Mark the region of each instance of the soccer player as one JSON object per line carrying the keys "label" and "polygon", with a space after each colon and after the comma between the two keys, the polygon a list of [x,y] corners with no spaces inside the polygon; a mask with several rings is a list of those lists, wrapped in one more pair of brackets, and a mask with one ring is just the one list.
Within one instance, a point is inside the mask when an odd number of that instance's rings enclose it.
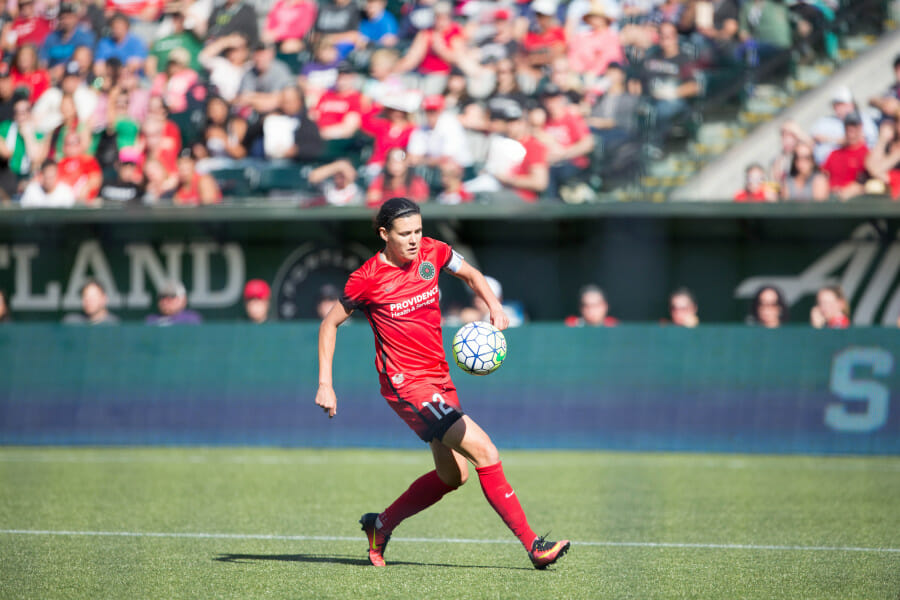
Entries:
{"label": "soccer player", "polygon": [[382,205],[375,219],[375,228],[386,247],[350,275],[341,298],[324,317],[319,332],[319,385],[315,401],[331,418],[337,413],[337,399],[332,384],[332,367],[338,327],[357,309],[367,317],[375,335],[376,359],[382,394],[388,403],[416,434],[431,447],[435,469],[420,477],[382,513],[365,513],[359,521],[369,540],[368,558],[374,566],[385,566],[384,551],[394,529],[407,518],[431,506],[468,479],[468,461],[474,465],[487,500],[526,549],[535,568],[544,569],[561,557],[569,549],[570,541],[549,541],[533,533],[514,491],[506,479],[497,449],[486,432],[463,412],[446,361],[442,344],[438,281],[441,269],[461,279],[489,305],[491,322],[501,330],[508,326],[508,319],[481,272],[470,265],[446,243],[423,236],[419,205],[406,198],[392,198]]}

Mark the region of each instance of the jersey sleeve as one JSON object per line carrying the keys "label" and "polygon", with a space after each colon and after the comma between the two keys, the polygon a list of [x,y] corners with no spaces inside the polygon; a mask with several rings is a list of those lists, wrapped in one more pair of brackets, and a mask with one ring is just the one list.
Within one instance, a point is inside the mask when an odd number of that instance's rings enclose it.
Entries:
{"label": "jersey sleeve", "polygon": [[436,264],[440,265],[440,269],[456,273],[462,264],[463,258],[459,253],[455,252],[449,244],[438,240],[434,240],[435,250],[435,258]]}
{"label": "jersey sleeve", "polygon": [[340,301],[344,308],[348,311],[354,310],[364,305],[367,301],[366,294],[368,290],[368,279],[359,269],[351,274],[344,288]]}

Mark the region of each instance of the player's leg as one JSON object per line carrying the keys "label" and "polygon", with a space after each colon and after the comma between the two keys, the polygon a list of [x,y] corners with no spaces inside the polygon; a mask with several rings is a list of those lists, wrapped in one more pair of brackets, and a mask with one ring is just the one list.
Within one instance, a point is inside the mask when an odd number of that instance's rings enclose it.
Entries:
{"label": "player's leg", "polygon": [[[435,469],[421,476],[389,506],[381,513],[367,513],[359,520],[369,540],[369,561],[376,566],[384,566],[383,552],[393,531],[402,521],[427,508],[464,483],[469,473],[466,459],[436,439],[445,433],[447,427],[462,416],[454,393],[446,398],[440,394],[443,388],[427,387],[421,390],[412,390],[407,394],[408,402],[397,402],[394,397],[386,396],[390,405],[421,438],[430,443],[435,465]],[[441,408],[426,408],[424,404],[433,403]]]}
{"label": "player's leg", "polygon": [[441,444],[457,452],[467,459],[477,468],[486,467],[500,462],[499,452],[486,432],[467,415],[464,415],[450,427],[441,439]]}
{"label": "player's leg", "polygon": [[436,472],[442,481],[450,487],[457,488],[464,484],[468,479],[468,466],[469,462],[466,457],[450,448],[437,439],[433,439],[430,443]]}
{"label": "player's leg", "polygon": [[442,439],[442,443],[464,456],[475,465],[484,495],[490,504],[526,549],[535,567],[541,569],[553,563],[569,549],[569,541],[550,542],[536,535],[529,525],[524,512],[513,489],[506,479],[497,450],[487,433],[468,416],[465,415],[448,429]]}
{"label": "player's leg", "polygon": [[437,440],[432,440],[431,445],[435,465],[435,469],[423,475],[413,482],[409,488],[378,516],[377,528],[388,535],[404,520],[425,509],[438,501],[446,494],[456,489],[466,481],[468,474],[468,465],[465,458]]}

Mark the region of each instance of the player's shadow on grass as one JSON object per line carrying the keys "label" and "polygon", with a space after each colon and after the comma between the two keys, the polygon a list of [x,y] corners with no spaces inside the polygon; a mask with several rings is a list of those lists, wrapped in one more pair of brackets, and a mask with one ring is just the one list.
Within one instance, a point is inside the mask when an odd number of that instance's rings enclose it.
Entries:
{"label": "player's shadow on grass", "polygon": [[[234,554],[224,553],[214,558],[214,561],[236,563],[249,563],[255,561],[273,561],[319,563],[345,564],[355,566],[370,566],[367,559],[354,556],[347,556],[316,554]],[[437,567],[498,569],[511,570],[532,570],[524,567],[513,567],[493,565],[455,564],[441,564],[418,562],[390,561],[389,565],[398,565]]]}

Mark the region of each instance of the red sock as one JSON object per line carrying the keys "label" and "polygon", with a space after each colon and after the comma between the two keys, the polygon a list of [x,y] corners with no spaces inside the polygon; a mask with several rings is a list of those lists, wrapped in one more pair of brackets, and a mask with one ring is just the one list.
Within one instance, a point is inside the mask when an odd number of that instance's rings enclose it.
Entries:
{"label": "red sock", "polygon": [[527,519],[515,494],[504,474],[501,461],[496,464],[476,469],[484,494],[491,505],[514,534],[529,552],[534,540],[537,536],[528,524]]}
{"label": "red sock", "polygon": [[419,478],[379,516],[379,528],[386,534],[391,533],[394,528],[407,518],[427,508],[438,501],[446,494],[456,489],[441,481],[435,469]]}

